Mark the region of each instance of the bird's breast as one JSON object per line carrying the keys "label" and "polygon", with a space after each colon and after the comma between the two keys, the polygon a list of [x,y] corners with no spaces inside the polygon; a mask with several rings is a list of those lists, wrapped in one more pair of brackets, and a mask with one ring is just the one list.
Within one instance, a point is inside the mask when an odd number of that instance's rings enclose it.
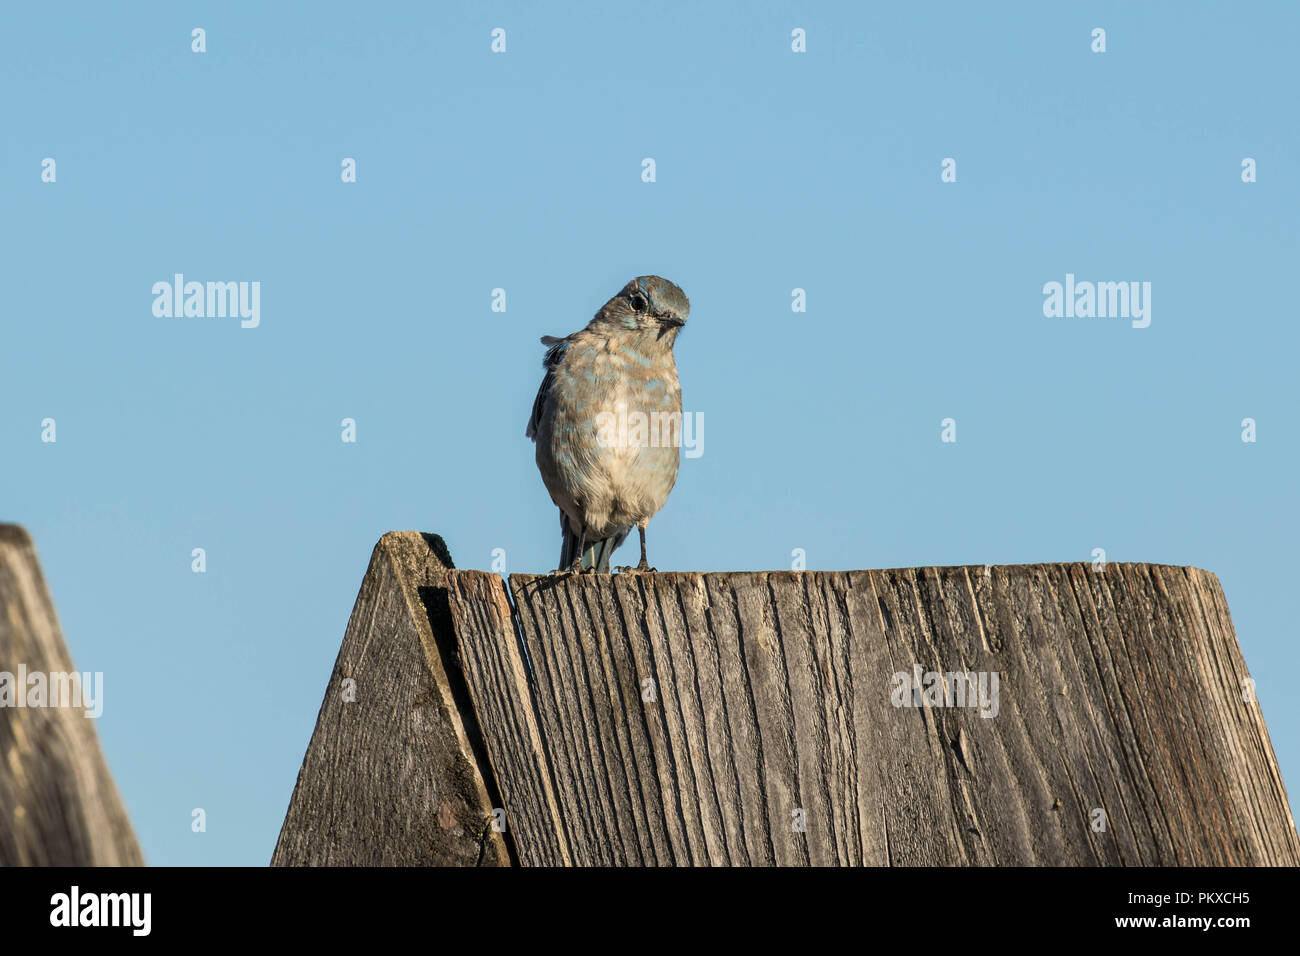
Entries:
{"label": "bird's breast", "polygon": [[579,341],[572,342],[561,365],[555,369],[555,381],[548,400],[549,412],[538,449],[538,461],[553,498],[581,502],[582,522],[589,528],[628,526],[659,511],[673,486],[678,469],[681,428],[681,393],[671,349],[659,352],[616,340]]}

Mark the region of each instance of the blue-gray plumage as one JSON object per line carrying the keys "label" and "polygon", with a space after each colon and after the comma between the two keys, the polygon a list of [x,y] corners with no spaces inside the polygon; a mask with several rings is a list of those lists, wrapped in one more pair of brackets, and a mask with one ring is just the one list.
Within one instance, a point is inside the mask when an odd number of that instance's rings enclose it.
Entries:
{"label": "blue-gray plumage", "polygon": [[597,312],[585,328],[562,338],[544,337],[546,374],[537,395],[526,433],[536,444],[536,459],[544,484],[559,509],[563,541],[559,569],[609,571],[610,556],[635,526],[640,532],[641,558],[636,570],[647,571],[645,533],[649,520],[662,508],[676,480],[679,462],[681,395],[673,354],[674,341],[689,315],[689,302],[679,286],[658,276],[643,276],[632,280]]}

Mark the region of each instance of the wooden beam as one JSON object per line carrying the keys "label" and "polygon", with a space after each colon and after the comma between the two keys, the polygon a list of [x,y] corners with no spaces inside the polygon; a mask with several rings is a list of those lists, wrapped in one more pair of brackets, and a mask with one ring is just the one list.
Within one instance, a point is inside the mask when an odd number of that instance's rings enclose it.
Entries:
{"label": "wooden beam", "polygon": [[[550,576],[499,576],[430,564],[428,539],[407,536],[377,547],[276,853],[276,862],[510,862],[537,865],[1300,865],[1300,845],[1278,768],[1217,578],[1198,569],[1140,564],[955,567],[872,571]],[[455,793],[456,819],[475,821],[455,848],[431,852],[444,791]],[[377,717],[332,702],[344,673],[369,689]],[[424,697],[437,701],[438,718],[416,726],[399,719]],[[475,830],[502,807],[508,833]]]}
{"label": "wooden beam", "polygon": [[[556,819],[555,834],[515,833],[521,861],[533,862],[533,842],[558,843],[577,864],[941,865],[1298,865],[1300,844],[1259,706],[1248,694],[1248,675],[1216,576],[1193,568],[1109,563],[1101,573],[1073,564],[842,572],[548,576],[515,575],[509,580],[525,651],[533,666],[526,726],[494,726],[486,739],[511,818]],[[982,706],[904,706],[898,677],[919,671],[946,675],[936,686],[955,690],[954,675],[972,673],[988,694]],[[551,771],[550,783],[514,777],[498,754]],[[458,640],[512,652],[476,625]],[[474,672],[468,674],[472,700],[502,693]],[[504,607],[504,594],[482,597]]]}
{"label": "wooden beam", "polygon": [[[0,769],[0,866],[142,866],[143,858],[120,797],[101,752],[93,718],[86,716],[85,700],[53,699],[52,688],[71,685],[50,675],[71,675],[74,669],[32,541],[23,528],[0,523],[0,673]],[[41,701],[28,695],[38,686],[29,680],[18,681],[20,670],[27,679],[40,673],[46,695],[41,706],[17,706],[20,694],[25,704]],[[91,695],[98,692],[92,676]]]}
{"label": "wooden beam", "polygon": [[501,805],[484,773],[486,757],[460,675],[449,605],[450,556],[440,537],[412,532],[389,532],[376,545],[351,616],[272,859],[272,865],[508,865],[511,859],[505,835],[492,829],[493,810]]}

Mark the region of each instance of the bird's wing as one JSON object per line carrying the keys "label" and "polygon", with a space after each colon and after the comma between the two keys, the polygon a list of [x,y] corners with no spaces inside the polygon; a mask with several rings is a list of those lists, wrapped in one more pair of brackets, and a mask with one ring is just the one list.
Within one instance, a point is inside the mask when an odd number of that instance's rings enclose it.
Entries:
{"label": "bird's wing", "polygon": [[526,431],[526,437],[536,440],[545,403],[554,378],[554,371],[561,361],[568,346],[568,337],[560,338],[548,335],[541,338],[541,343],[548,347],[543,363],[546,373],[537,394]]}

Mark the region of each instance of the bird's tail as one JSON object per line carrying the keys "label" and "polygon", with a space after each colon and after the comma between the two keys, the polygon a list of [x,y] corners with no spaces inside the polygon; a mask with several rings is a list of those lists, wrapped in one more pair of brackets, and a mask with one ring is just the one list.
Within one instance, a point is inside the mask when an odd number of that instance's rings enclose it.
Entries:
{"label": "bird's tail", "polygon": [[[594,568],[598,572],[607,574],[610,570],[610,559],[615,550],[623,543],[632,528],[627,528],[612,536],[598,540],[585,542],[582,554],[582,566],[584,570]],[[562,539],[562,549],[559,569],[564,570],[572,565],[579,548],[583,544],[578,533],[572,529],[566,515],[561,511]]]}

